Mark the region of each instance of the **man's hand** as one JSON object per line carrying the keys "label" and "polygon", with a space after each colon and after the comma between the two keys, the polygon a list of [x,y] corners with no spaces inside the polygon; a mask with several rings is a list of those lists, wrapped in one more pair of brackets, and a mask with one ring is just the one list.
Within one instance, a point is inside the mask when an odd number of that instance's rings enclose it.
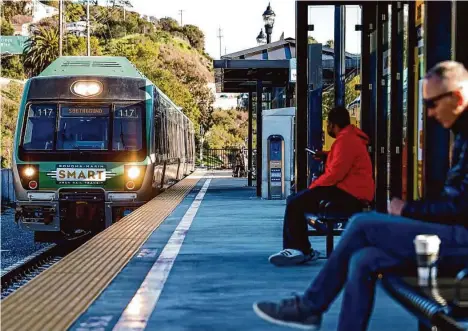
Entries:
{"label": "man's hand", "polygon": [[399,216],[401,216],[402,211],[406,203],[403,201],[397,198],[393,198],[390,203],[389,207],[388,208],[388,213],[392,215]]}
{"label": "man's hand", "polygon": [[314,159],[318,160],[322,160],[326,158],[328,154],[328,152],[324,151],[316,151],[315,156],[314,154]]}

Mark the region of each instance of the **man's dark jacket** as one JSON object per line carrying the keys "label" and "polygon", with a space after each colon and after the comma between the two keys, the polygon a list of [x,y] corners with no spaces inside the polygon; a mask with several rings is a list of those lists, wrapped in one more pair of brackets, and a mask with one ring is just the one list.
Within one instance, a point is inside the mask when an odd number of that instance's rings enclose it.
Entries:
{"label": "man's dark jacket", "polygon": [[468,227],[468,110],[467,108],[457,120],[451,128],[455,136],[452,158],[452,165],[447,175],[442,192],[438,198],[434,200],[424,200],[409,202],[406,204],[402,212],[402,216],[427,221],[440,223],[464,225]]}

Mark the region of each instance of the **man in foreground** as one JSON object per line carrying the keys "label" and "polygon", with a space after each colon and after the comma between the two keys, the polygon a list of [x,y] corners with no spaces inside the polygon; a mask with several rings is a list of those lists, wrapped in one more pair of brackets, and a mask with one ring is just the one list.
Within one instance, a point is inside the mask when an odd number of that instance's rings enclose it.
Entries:
{"label": "man in foreground", "polygon": [[388,211],[390,215],[374,213],[361,213],[352,218],[339,243],[319,274],[302,295],[276,303],[270,302],[254,302],[254,310],[260,317],[271,322],[309,330],[319,330],[321,323],[322,315],[345,286],[338,326],[338,330],[366,330],[373,305],[377,272],[415,262],[416,256],[413,240],[419,234],[437,235],[441,240],[440,257],[456,256],[468,259],[468,73],[462,64],[452,61],[447,61],[439,64],[429,71],[424,80],[423,87],[424,103],[430,117],[434,118],[445,128],[450,128],[456,136],[453,151],[452,166],[447,175],[443,190],[437,199],[416,201],[407,203],[395,198],[391,202]]}

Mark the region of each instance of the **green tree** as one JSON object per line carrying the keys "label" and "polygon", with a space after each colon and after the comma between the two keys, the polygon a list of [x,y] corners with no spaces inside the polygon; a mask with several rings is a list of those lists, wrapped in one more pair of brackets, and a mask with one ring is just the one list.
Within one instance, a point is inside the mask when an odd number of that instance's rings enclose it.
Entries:
{"label": "green tree", "polygon": [[164,31],[170,32],[179,31],[180,29],[178,22],[174,19],[169,17],[164,17],[159,20],[159,24],[160,28]]}
{"label": "green tree", "polygon": [[2,19],[1,21],[1,25],[0,29],[2,37],[3,36],[9,36],[13,35],[14,31],[14,29],[10,22],[5,19]]}
{"label": "green tree", "polygon": [[238,147],[245,146],[245,142],[247,138],[248,114],[244,112],[233,109],[227,110],[217,109],[214,110],[212,115],[213,119],[213,124],[210,130],[206,136],[206,141],[209,148],[215,148]]}
{"label": "green tree", "polygon": [[204,34],[197,26],[191,25],[185,25],[183,28],[183,32],[188,39],[190,43],[191,46],[198,50],[203,50],[205,46],[205,38]]}
{"label": "green tree", "polygon": [[65,37],[63,54],[69,56],[83,56],[87,54],[87,43],[86,38],[82,37],[78,37],[72,34],[69,34]]}
{"label": "green tree", "polygon": [[47,29],[49,29],[53,27],[57,29],[58,29],[59,22],[58,21],[58,16],[54,16],[52,17],[44,18],[35,24],[35,28],[37,28],[37,29],[41,27]]}
{"label": "green tree", "polygon": [[314,38],[315,37],[310,36],[308,38],[308,44],[314,44],[319,42]]}
{"label": "green tree", "polygon": [[1,129],[1,133],[2,137],[1,142],[1,166],[5,168],[11,167],[11,155],[17,118],[18,114],[19,105],[23,90],[23,86],[14,82],[10,82],[7,86],[1,89],[0,100],[1,98],[0,107],[0,113],[2,114]]}
{"label": "green tree", "polygon": [[28,5],[30,4],[31,0],[18,1],[10,1],[0,0],[0,4],[2,20],[5,19],[8,21],[11,21],[11,18],[16,15],[31,15],[31,9],[29,9]]}
{"label": "green tree", "polygon": [[80,4],[77,3],[67,2],[65,8],[65,14],[66,22],[77,22],[83,20],[86,16],[84,7]]}
{"label": "green tree", "polygon": [[13,55],[11,56],[3,56],[1,59],[0,76],[8,78],[19,79],[21,80],[25,78],[24,68],[22,62],[21,55]]}
{"label": "green tree", "polygon": [[328,47],[333,49],[334,47],[334,40],[327,40],[325,45]]}
{"label": "green tree", "polygon": [[58,31],[56,28],[46,29],[41,27],[26,41],[24,66],[32,76],[37,75],[42,71],[53,61],[59,56],[59,40]]}
{"label": "green tree", "polygon": [[38,0],[42,3],[46,5],[51,6],[57,8],[59,8],[59,1],[55,0]]}

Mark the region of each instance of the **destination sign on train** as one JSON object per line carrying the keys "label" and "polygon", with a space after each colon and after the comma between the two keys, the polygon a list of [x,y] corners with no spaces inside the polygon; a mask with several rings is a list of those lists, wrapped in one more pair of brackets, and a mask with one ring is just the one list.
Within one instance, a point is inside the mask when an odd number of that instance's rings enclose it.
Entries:
{"label": "destination sign on train", "polygon": [[87,167],[83,167],[79,168],[66,166],[67,167],[56,167],[56,181],[59,182],[69,182],[67,183],[79,182],[83,183],[84,182],[89,184],[105,182],[106,178],[106,169],[101,167],[93,167],[95,168]]}
{"label": "destination sign on train", "polygon": [[109,113],[109,107],[93,106],[63,106],[61,110],[61,115],[64,116],[84,117],[87,116],[107,116]]}

